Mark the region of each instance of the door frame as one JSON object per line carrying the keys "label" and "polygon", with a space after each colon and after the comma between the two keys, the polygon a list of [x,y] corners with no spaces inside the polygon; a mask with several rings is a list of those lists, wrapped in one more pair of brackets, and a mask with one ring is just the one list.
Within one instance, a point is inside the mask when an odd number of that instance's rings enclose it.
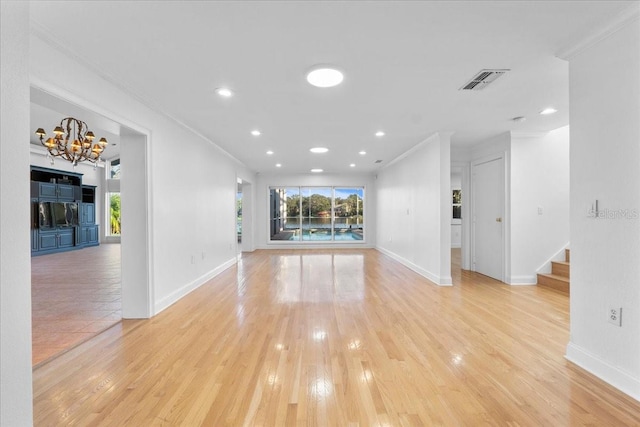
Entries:
{"label": "door frame", "polygon": [[500,257],[501,265],[501,276],[500,281],[507,283],[509,276],[510,230],[509,189],[510,185],[509,180],[509,165],[508,152],[505,151],[473,160],[470,166],[470,187],[471,191],[470,204],[470,219],[469,223],[470,229],[470,251],[471,255],[470,264],[471,271],[476,271],[475,267],[476,251],[476,235],[475,216],[476,210],[474,194],[476,189],[475,170],[478,166],[496,160],[502,160],[503,190],[503,199],[502,214],[503,222],[502,245]]}
{"label": "door frame", "polygon": [[472,194],[470,182],[470,161],[462,162],[451,161],[451,170],[456,169],[461,172],[462,209],[461,216],[462,216],[461,227],[462,236],[461,237],[461,269],[466,270],[471,270],[471,262],[472,258],[471,251],[471,238],[470,240],[471,230],[470,226],[471,222],[471,211],[470,207]]}
{"label": "door frame", "polygon": [[142,253],[142,261],[130,262],[121,257],[122,319],[137,319],[151,318],[156,314],[154,289],[152,285],[153,277],[153,218],[151,211],[153,204],[152,195],[151,146],[151,131],[136,123],[82,97],[58,86],[50,82],[32,77],[30,79],[30,90],[38,90],[83,109],[93,112],[121,125],[121,142],[128,137],[136,137],[137,142],[132,148],[144,164],[135,178],[123,178],[121,182],[128,186],[133,186],[144,191],[143,197],[133,198],[130,208],[131,214],[131,222],[136,222],[143,225],[139,232],[127,239],[121,239],[121,253],[135,252]]}

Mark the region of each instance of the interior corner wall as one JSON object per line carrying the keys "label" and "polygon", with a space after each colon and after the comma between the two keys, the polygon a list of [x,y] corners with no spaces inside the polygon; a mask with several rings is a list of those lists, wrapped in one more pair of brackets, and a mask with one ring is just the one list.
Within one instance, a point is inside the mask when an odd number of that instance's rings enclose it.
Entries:
{"label": "interior corner wall", "polygon": [[510,275],[505,281],[511,284],[537,284],[537,270],[569,243],[569,208],[570,204],[569,183],[569,127],[567,126],[538,136],[511,134],[510,167],[510,236],[511,240]]}
{"label": "interior corner wall", "polygon": [[29,58],[25,53],[29,51],[29,2],[1,1],[0,6],[0,200],[0,343],[0,426],[28,426],[33,424],[32,389],[31,316],[31,293],[29,224],[29,136],[30,132],[29,75]]}
{"label": "interior corner wall", "polygon": [[450,182],[450,140],[448,135],[435,134],[379,172],[376,185],[377,235],[376,248],[439,285],[451,285],[450,254],[450,211],[451,207]]}
{"label": "interior corner wall", "polygon": [[451,148],[450,141],[451,133],[447,132],[445,133],[439,133],[440,175],[439,183],[440,205],[439,219],[440,225],[440,237],[439,241],[440,245],[440,269],[440,280],[439,285],[452,285],[451,268],[451,228],[452,206],[451,177]]}
{"label": "interior corner wall", "polygon": [[[168,116],[135,98],[126,90],[100,75],[98,71],[83,63],[71,53],[62,51],[60,47],[42,38],[47,36],[32,33],[30,40],[30,74],[31,84],[61,98],[105,116],[137,132],[147,135],[147,160],[149,188],[148,216],[150,245],[146,257],[149,261],[150,288],[152,315],[158,313],[236,262],[236,226],[235,203],[237,183],[237,170],[242,166],[210,141]],[[41,63],[61,63],[65,67],[40,67]],[[190,156],[176,156],[176,143],[182,153],[198,153]],[[123,234],[126,231],[123,216]],[[127,171],[122,169],[123,180]]]}
{"label": "interior corner wall", "polygon": [[[242,188],[243,195],[242,206],[242,252],[251,252],[255,250],[256,242],[256,194],[257,174],[245,167],[238,166],[236,168],[236,179],[239,178],[243,181]],[[236,206],[234,202],[234,211]]]}
{"label": "interior corner wall", "polygon": [[148,212],[148,197],[147,178],[148,169],[146,135],[132,135],[128,134],[121,135],[120,145],[121,149],[120,154],[122,175],[120,180],[121,208],[121,273],[122,317],[126,319],[147,318],[151,316],[153,308],[150,302],[154,297],[150,292],[149,262],[148,237],[150,226]]}
{"label": "interior corner wall", "polygon": [[242,252],[252,252],[254,249],[254,242],[253,237],[255,228],[254,224],[255,210],[254,183],[243,180],[242,189]]}
{"label": "interior corner wall", "polygon": [[[571,254],[570,341],[567,347],[567,358],[640,401],[640,113],[640,25],[637,17],[624,27],[569,57],[571,137]],[[622,308],[621,327],[608,323],[608,311],[611,307]],[[592,210],[597,200],[599,209],[597,214]]]}
{"label": "interior corner wall", "polygon": [[[278,249],[282,248],[297,249],[326,248],[346,248],[350,247],[371,248],[375,246],[377,217],[376,206],[376,181],[374,175],[366,174],[298,174],[266,173],[257,175],[257,183],[254,187],[256,205],[255,209],[256,215],[255,227],[256,245],[257,249]],[[354,243],[331,242],[309,243],[291,243],[284,241],[271,242],[269,230],[269,189],[273,186],[285,187],[292,186],[328,187],[332,186],[349,187],[364,187],[364,214],[365,218],[364,241],[354,241]]]}

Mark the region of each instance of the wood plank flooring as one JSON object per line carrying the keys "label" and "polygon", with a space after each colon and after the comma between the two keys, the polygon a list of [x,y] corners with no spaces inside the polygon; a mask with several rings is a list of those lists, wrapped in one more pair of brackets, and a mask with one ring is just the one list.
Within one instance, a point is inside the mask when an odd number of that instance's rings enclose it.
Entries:
{"label": "wood plank flooring", "polygon": [[104,244],[99,246],[86,248],[79,250],[32,257],[32,364],[35,366],[60,354],[95,336],[104,330],[117,324],[121,319],[120,244]]}
{"label": "wood plank flooring", "polygon": [[454,287],[438,287],[375,250],[274,250],[243,254],[240,264],[229,269],[150,320],[127,321],[34,370],[34,414],[36,426],[82,425],[107,426],[472,426],[484,425],[545,426],[585,425],[610,426],[640,426],[640,404],[563,359],[568,337],[568,296],[532,285],[511,287],[474,273],[453,271]]}

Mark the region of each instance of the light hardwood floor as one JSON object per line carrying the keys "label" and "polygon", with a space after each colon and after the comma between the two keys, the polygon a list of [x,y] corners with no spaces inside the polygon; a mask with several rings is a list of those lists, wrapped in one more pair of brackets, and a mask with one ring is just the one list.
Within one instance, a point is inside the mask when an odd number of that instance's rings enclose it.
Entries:
{"label": "light hardwood floor", "polygon": [[120,244],[105,244],[78,250],[32,257],[32,364],[36,366],[60,354],[97,335],[104,330],[117,324],[121,319]]}
{"label": "light hardwood floor", "polygon": [[563,359],[568,337],[568,296],[533,286],[510,287],[472,272],[461,271],[453,287],[438,287],[375,250],[292,251],[274,250],[244,254],[240,262],[150,320],[126,321],[33,371],[35,425],[148,426],[288,426],[298,425],[341,426],[474,426],[483,425],[566,426],[571,425],[622,426],[640,425],[640,404]]}

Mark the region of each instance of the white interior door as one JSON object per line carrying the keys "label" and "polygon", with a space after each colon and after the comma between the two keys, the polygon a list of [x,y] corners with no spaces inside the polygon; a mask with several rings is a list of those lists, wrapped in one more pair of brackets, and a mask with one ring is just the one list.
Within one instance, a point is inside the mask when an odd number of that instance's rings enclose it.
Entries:
{"label": "white interior door", "polygon": [[477,272],[489,276],[503,282],[504,238],[503,240],[504,212],[504,162],[502,158],[497,158],[492,160],[474,165],[472,174],[473,188],[473,224],[474,232],[473,269]]}

